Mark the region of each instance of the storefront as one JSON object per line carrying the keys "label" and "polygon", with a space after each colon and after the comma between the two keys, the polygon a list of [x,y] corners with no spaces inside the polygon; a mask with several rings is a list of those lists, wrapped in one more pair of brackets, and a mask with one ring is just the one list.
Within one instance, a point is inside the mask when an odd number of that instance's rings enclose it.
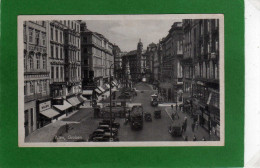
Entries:
{"label": "storefront", "polygon": [[39,115],[38,120],[39,127],[42,127],[48,124],[56,121],[58,117],[59,116],[61,115],[58,111],[52,108],[51,107],[51,100],[46,100],[48,101],[39,101],[37,107],[38,105],[38,109],[37,111]]}
{"label": "storefront", "polygon": [[59,111],[61,115],[58,117],[58,120],[63,118],[68,115],[68,113],[72,112],[72,107],[73,107],[70,103],[65,100],[63,100],[63,104],[61,105],[53,105],[53,108],[58,111]]}

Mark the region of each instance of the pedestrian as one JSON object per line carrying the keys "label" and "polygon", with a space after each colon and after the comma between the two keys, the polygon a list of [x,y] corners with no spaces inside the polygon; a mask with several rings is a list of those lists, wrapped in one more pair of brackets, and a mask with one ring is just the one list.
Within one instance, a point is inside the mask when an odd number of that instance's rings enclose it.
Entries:
{"label": "pedestrian", "polygon": [[187,122],[184,122],[184,130],[186,133],[187,123]]}
{"label": "pedestrian", "polygon": [[206,141],[205,137],[203,135],[202,141]]}
{"label": "pedestrian", "polygon": [[186,141],[188,141],[188,136],[186,135],[184,139]]}
{"label": "pedestrian", "polygon": [[198,131],[198,121],[196,121],[196,128]]}
{"label": "pedestrian", "polygon": [[192,128],[192,132],[194,132],[195,123],[193,122],[191,126]]}
{"label": "pedestrian", "polygon": [[195,135],[193,137],[193,141],[196,141],[197,139]]}

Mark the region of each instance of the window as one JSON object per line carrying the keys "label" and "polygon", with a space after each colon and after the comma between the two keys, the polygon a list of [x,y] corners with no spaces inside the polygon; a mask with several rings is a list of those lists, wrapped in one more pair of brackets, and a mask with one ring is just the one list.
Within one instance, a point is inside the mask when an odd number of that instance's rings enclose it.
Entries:
{"label": "window", "polygon": [[59,76],[59,67],[56,67],[56,77],[58,80]]}
{"label": "window", "polygon": [[36,68],[39,69],[40,69],[40,55],[37,55],[36,58],[36,66],[37,64]]}
{"label": "window", "polygon": [[39,93],[42,93],[42,82],[40,80],[38,84],[39,89]]}
{"label": "window", "polygon": [[43,61],[43,69],[46,69],[47,67],[47,57],[45,56],[42,57]]}
{"label": "window", "polygon": [[35,31],[35,44],[38,45],[39,45],[39,41],[40,43],[39,38],[39,34],[40,32],[39,31]]}
{"label": "window", "polygon": [[63,57],[63,50],[64,49],[60,48],[60,59],[64,58]]}
{"label": "window", "polygon": [[56,40],[58,43],[58,30],[55,30]]}
{"label": "window", "polygon": [[53,40],[53,28],[51,26],[51,40]]}
{"label": "window", "polygon": [[32,43],[33,41],[33,29],[29,29],[29,42]]}
{"label": "window", "polygon": [[43,91],[47,91],[47,81],[44,81],[43,84]]}
{"label": "window", "polygon": [[219,49],[218,41],[215,42],[215,48],[217,52]]}
{"label": "window", "polygon": [[27,83],[25,83],[24,86],[24,96],[28,95],[27,94]]}
{"label": "window", "polygon": [[56,47],[56,58],[60,57],[58,55],[58,50],[59,52],[58,47]]}
{"label": "window", "polygon": [[42,33],[42,45],[45,46],[46,44],[46,34],[44,33]]}
{"label": "window", "polygon": [[52,65],[51,70],[51,79],[54,79],[54,67]]}
{"label": "window", "polygon": [[33,69],[34,66],[33,61],[33,57],[32,54],[29,58],[29,69]]}
{"label": "window", "polygon": [[63,81],[63,67],[60,67],[60,76]]}
{"label": "window", "polygon": [[33,82],[30,82],[30,93],[34,93],[34,87]]}
{"label": "window", "polygon": [[62,32],[60,32],[60,41],[62,44]]}
{"label": "window", "polygon": [[51,49],[51,58],[54,58],[54,48],[52,44]]}

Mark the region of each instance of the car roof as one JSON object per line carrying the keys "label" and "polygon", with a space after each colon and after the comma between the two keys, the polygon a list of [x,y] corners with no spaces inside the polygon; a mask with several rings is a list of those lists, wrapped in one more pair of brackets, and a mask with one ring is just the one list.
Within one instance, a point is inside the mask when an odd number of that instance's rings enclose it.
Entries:
{"label": "car roof", "polygon": [[97,129],[93,132],[104,132],[104,130],[102,129]]}

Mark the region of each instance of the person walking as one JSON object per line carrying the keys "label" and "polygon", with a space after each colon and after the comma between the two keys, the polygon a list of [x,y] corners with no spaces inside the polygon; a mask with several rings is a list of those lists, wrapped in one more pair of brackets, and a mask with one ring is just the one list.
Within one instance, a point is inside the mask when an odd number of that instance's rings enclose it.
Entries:
{"label": "person walking", "polygon": [[196,128],[198,131],[198,125],[199,127],[198,121],[197,119],[196,124]]}

